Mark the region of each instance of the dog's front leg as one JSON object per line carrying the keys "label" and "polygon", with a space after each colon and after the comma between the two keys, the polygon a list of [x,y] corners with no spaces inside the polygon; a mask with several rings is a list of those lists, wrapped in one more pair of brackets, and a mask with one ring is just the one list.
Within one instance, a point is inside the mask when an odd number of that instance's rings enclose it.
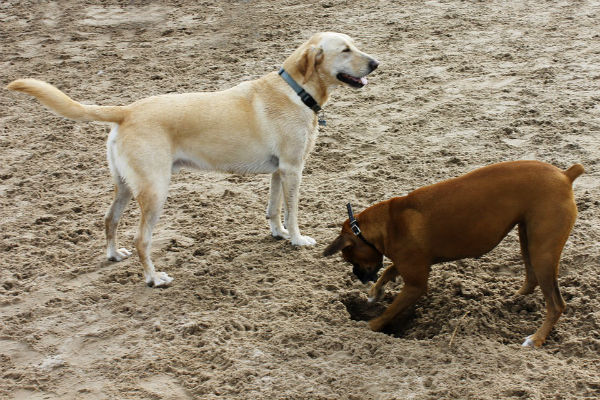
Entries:
{"label": "dog's front leg", "polygon": [[313,245],[317,242],[312,238],[308,236],[302,236],[299,231],[297,215],[298,211],[299,188],[301,181],[302,164],[301,162],[297,164],[285,164],[281,165],[279,170],[287,214],[286,222],[286,226],[289,232],[291,243],[298,246]]}
{"label": "dog's front leg", "polygon": [[400,292],[395,298],[392,303],[380,316],[369,321],[369,326],[372,331],[380,331],[396,317],[415,303],[427,290],[428,266],[424,268],[419,268],[411,267],[410,273],[403,273],[401,269],[398,274],[401,274],[404,281],[404,285]]}
{"label": "dog's front leg", "polygon": [[368,303],[374,302],[380,299],[383,294],[384,285],[393,280],[398,276],[398,272],[394,264],[392,264],[386,269],[380,277],[375,284],[373,284],[369,291],[368,298]]}
{"label": "dog's front leg", "polygon": [[[281,207],[283,198],[282,195],[282,186],[281,175],[279,171],[272,174],[271,181],[269,202],[267,209],[267,219],[268,219],[271,231],[273,237],[289,239],[290,235],[287,229],[285,229],[281,222]],[[287,219],[287,210],[286,212],[286,221]]]}

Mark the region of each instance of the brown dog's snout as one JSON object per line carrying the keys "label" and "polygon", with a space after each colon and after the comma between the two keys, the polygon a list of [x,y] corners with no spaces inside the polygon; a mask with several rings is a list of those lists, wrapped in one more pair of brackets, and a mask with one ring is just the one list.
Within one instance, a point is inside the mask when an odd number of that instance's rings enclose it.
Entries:
{"label": "brown dog's snout", "polygon": [[370,72],[374,71],[379,66],[379,62],[377,60],[373,59],[371,59],[369,63]]}
{"label": "brown dog's snout", "polygon": [[374,282],[377,281],[377,273],[379,269],[383,266],[383,264],[379,265],[375,270],[371,271],[369,271],[365,270],[355,263],[352,263],[353,267],[353,274],[364,284],[368,283],[370,281]]}

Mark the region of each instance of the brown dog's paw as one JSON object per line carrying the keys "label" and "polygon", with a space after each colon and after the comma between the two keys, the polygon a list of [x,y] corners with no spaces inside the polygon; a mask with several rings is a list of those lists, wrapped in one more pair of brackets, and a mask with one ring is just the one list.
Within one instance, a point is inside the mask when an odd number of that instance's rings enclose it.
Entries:
{"label": "brown dog's paw", "polygon": [[525,340],[522,345],[522,347],[527,347],[538,348],[542,346],[545,340],[543,339],[539,339],[535,338],[535,335],[529,335]]}
{"label": "brown dog's paw", "polygon": [[525,283],[517,292],[516,290],[516,295],[528,295],[533,293],[536,286],[536,285],[529,284]]}
{"label": "brown dog's paw", "polygon": [[376,284],[374,284],[370,289],[368,295],[368,303],[371,303],[376,302],[380,300],[384,293],[383,287],[378,288]]}
{"label": "brown dog's paw", "polygon": [[382,331],[385,325],[379,318],[375,318],[371,320],[370,320],[368,324],[369,328],[373,331],[376,332],[378,332]]}

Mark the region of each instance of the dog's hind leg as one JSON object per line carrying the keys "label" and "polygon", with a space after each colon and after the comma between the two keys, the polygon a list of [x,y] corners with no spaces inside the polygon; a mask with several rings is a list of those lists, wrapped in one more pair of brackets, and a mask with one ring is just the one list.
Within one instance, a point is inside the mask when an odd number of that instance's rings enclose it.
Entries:
{"label": "dog's hind leg", "polygon": [[532,261],[538,282],[544,296],[546,303],[546,317],[541,327],[524,341],[523,346],[538,347],[544,343],[549,333],[560,317],[566,306],[560,292],[557,279],[559,252],[558,255],[549,253],[532,255]]}
{"label": "dog's hind leg", "polygon": [[122,214],[132,197],[131,190],[120,174],[117,164],[118,160],[116,149],[116,143],[119,132],[119,125],[114,125],[109,135],[107,142],[107,159],[112,176],[115,183],[115,190],[113,202],[105,215],[105,231],[107,243],[107,248],[106,252],[108,261],[120,261],[130,256],[131,252],[124,248],[117,249],[116,238],[116,233],[120,218]]}
{"label": "dog's hind leg", "polygon": [[267,209],[267,219],[268,219],[271,231],[273,237],[288,239],[290,238],[289,232],[284,227],[281,222],[281,210],[283,198],[282,193],[282,185],[280,172],[277,171],[271,175],[271,181],[269,201]]}
{"label": "dog's hind leg", "polygon": [[525,295],[533,293],[534,290],[538,283],[534,272],[531,263],[529,251],[529,247],[527,235],[527,229],[525,223],[521,222],[518,226],[520,245],[526,273],[524,282],[521,288],[516,293],[520,295]]}
{"label": "dog's hind leg", "polygon": [[107,259],[110,261],[120,261],[130,256],[131,252],[124,248],[117,249],[116,240],[116,234],[119,221],[122,214],[132,197],[131,190],[123,181],[119,179],[115,186],[115,197],[110,207],[105,216],[105,229],[107,244]]}
{"label": "dog's hind leg", "polygon": [[114,153],[122,155],[120,158],[116,158],[120,172],[140,207],[140,224],[135,240],[135,245],[143,268],[145,281],[148,286],[155,287],[167,286],[174,280],[165,273],[156,271],[150,256],[151,248],[152,231],[160,216],[164,203],[167,198],[173,160],[170,151],[170,144],[164,139],[165,135],[160,135],[156,132],[152,135],[145,135],[130,130],[136,128],[130,128],[129,132],[122,132],[124,136],[130,138],[125,142],[127,146]]}
{"label": "dog's hind leg", "polygon": [[162,211],[162,208],[167,196],[167,185],[163,185],[153,184],[145,186],[136,197],[141,211],[141,216],[138,234],[135,241],[138,254],[144,270],[144,277],[148,286],[155,287],[160,287],[167,286],[174,280],[164,272],[156,272],[150,256],[152,232],[155,225]]}
{"label": "dog's hind leg", "polygon": [[575,220],[576,209],[573,203],[571,209],[555,209],[545,215],[539,215],[527,224],[527,231],[529,254],[533,271],[545,299],[547,312],[542,326],[524,341],[523,346],[541,346],[563,312],[566,306],[565,302],[560,292],[557,278],[560,258],[562,250]]}

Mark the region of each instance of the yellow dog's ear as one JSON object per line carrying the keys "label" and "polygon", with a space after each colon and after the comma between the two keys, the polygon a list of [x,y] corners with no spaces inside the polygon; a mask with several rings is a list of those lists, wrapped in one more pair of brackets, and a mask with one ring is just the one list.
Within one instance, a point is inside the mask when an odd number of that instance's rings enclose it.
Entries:
{"label": "yellow dog's ear", "polygon": [[323,49],[319,47],[311,46],[304,51],[304,52],[298,66],[300,72],[303,76],[303,85],[308,81],[318,65],[322,61],[323,57]]}
{"label": "yellow dog's ear", "polygon": [[347,247],[351,246],[353,244],[351,240],[346,236],[340,234],[324,251],[322,255],[326,257],[330,256],[335,253],[342,250]]}

